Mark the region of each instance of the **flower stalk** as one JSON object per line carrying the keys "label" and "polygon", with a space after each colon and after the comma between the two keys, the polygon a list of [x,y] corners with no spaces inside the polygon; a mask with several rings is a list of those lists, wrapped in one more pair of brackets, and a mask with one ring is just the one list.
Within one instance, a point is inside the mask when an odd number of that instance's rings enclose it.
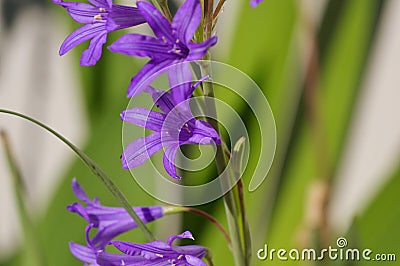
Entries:
{"label": "flower stalk", "polygon": [[199,209],[191,207],[175,206],[166,206],[168,207],[164,207],[164,212],[167,216],[167,214],[171,214],[183,212],[188,212],[196,214],[205,218],[212,222],[224,236],[227,242],[229,247],[231,248],[232,244],[232,242],[229,236],[229,235],[224,228],[214,217],[207,213]]}
{"label": "flower stalk", "polygon": [[173,18],[169,8],[168,5],[168,0],[157,0],[158,3],[160,7],[167,19],[171,22]]}
{"label": "flower stalk", "polygon": [[[239,224],[239,211],[240,205],[239,203],[237,190],[235,187],[227,192],[224,197],[224,204],[230,233],[232,242],[232,250],[236,266],[240,266],[247,265],[243,250],[242,231]],[[204,94],[208,98],[206,102],[206,110],[207,114],[206,121],[211,125],[212,125],[219,135],[219,126],[216,119],[217,115],[215,101],[213,100],[215,96],[212,82],[205,82],[203,86]],[[223,145],[217,145],[215,159],[217,170],[219,175],[223,174],[227,165],[225,153],[223,149]],[[200,65],[202,76],[208,75],[208,76],[212,77],[212,71],[210,61],[210,53],[206,53],[205,60]],[[233,176],[231,171],[228,172],[228,183],[221,184],[221,186],[231,186],[233,181]]]}

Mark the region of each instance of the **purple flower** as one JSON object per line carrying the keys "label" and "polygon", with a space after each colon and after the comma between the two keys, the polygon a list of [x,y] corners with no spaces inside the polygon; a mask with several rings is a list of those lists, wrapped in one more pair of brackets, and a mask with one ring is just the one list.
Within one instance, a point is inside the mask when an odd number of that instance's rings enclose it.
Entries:
{"label": "purple flower", "polygon": [[59,54],[63,55],[74,47],[83,42],[91,39],[88,49],[83,52],[81,58],[80,62],[82,66],[88,66],[95,65],[100,58],[102,53],[102,46],[106,41],[108,33],[117,30],[134,26],[140,24],[145,23],[146,21],[137,8],[113,4],[111,0],[89,0],[90,4],[78,2],[63,2],[63,0],[53,0],[54,3],[66,8],[70,16],[77,22],[85,25],[79,28],[72,33],[65,39],[60,48]]}
{"label": "purple flower", "polygon": [[255,8],[256,7],[264,0],[251,0],[250,3],[251,7]]}
{"label": "purple flower", "polygon": [[[118,235],[132,229],[136,228],[138,226],[123,208],[111,207],[106,207],[101,205],[97,198],[90,200],[83,189],[75,179],[72,180],[72,187],[74,192],[78,199],[86,203],[86,207],[77,202],[67,206],[67,209],[78,214],[87,220],[89,224],[86,228],[86,234],[88,245],[93,248],[102,249],[111,240]],[[162,206],[152,206],[148,207],[134,207],[133,209],[143,222],[147,223],[162,217],[164,215]],[[92,228],[97,228],[98,230],[91,240],[89,236],[89,233]]]}
{"label": "purple flower", "polygon": [[217,40],[215,36],[201,43],[193,43],[191,40],[202,19],[202,9],[199,0],[187,0],[176,13],[171,24],[153,5],[141,1],[137,3],[138,8],[153,30],[156,37],[147,36],[135,34],[127,34],[123,36],[109,47],[110,51],[126,54],[131,56],[148,57],[151,59],[132,79],[127,93],[128,97],[132,97],[145,90],[154,78],[154,74],[165,68],[178,62],[196,60],[201,59],[210,47],[216,44]]}
{"label": "purple flower", "polygon": [[142,265],[175,265],[206,266],[206,263],[201,259],[206,255],[207,251],[205,247],[197,245],[179,246],[172,245],[172,242],[176,239],[181,239],[185,238],[194,239],[192,235],[188,230],[180,235],[172,236],[165,242],[158,240],[143,244],[115,241],[109,242],[124,254],[114,254],[99,250],[99,251],[73,243],[70,243],[70,249],[73,255],[91,266],[101,265],[99,266]]}
{"label": "purple flower", "polygon": [[[164,153],[163,164],[168,174],[174,178],[181,179],[177,174],[175,163],[175,156],[181,145],[188,144],[221,144],[220,137],[213,127],[206,122],[194,118],[191,112],[189,104],[189,99],[196,85],[192,86],[188,81],[189,75],[191,80],[191,74],[189,69],[181,65],[178,65],[174,68],[180,68],[181,75],[171,73],[170,78],[170,82],[172,89],[168,92],[149,87],[147,91],[151,94],[155,104],[163,113],[153,111],[142,108],[134,108],[126,110],[121,113],[121,120],[156,131],[145,137],[137,139],[129,144],[123,152],[122,157],[123,168],[128,169],[136,167],[142,164],[160,149],[164,148]],[[177,77],[181,78],[187,83],[183,83],[178,82]]]}

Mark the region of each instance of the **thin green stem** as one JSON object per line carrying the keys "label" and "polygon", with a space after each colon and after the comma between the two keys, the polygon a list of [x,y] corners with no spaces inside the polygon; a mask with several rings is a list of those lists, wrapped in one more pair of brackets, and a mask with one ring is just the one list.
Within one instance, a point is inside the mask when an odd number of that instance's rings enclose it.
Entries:
{"label": "thin green stem", "polygon": [[196,214],[201,216],[207,219],[215,225],[218,229],[224,236],[230,248],[231,246],[231,240],[228,233],[227,233],[225,229],[214,217],[207,213],[199,209],[191,207],[175,206],[167,206],[162,208],[164,209],[163,210],[165,215],[179,213],[184,212],[188,212]]}
{"label": "thin green stem", "polygon": [[218,3],[216,8],[213,14],[213,19],[214,25],[219,15],[222,10],[222,8],[226,0],[220,0]]}
{"label": "thin green stem", "polygon": [[[224,195],[224,203],[228,224],[232,242],[232,249],[236,266],[246,265],[246,261],[243,253],[241,232],[238,220],[239,216],[237,201],[237,195],[235,195],[235,189],[233,188]],[[218,133],[220,132],[218,123],[216,119],[217,117],[216,107],[214,99],[214,90],[212,82],[203,82],[204,95],[208,98],[206,104],[207,110],[207,116],[206,118],[207,122],[211,124]],[[215,158],[218,173],[222,175],[227,165],[226,158],[223,149],[223,145],[218,145]],[[202,76],[208,75],[212,78],[211,71],[211,65],[209,61],[210,57],[209,52],[205,58],[208,61],[204,61],[200,64]],[[230,187],[233,181],[228,178],[228,184],[221,184],[221,186],[226,186]],[[232,178],[232,175],[228,176]]]}
{"label": "thin green stem", "polygon": [[212,34],[213,24],[213,9],[214,1],[212,0],[206,0],[204,4],[205,16],[204,15],[205,24],[204,22],[205,30],[205,39],[206,39],[210,38]]}
{"label": "thin green stem", "polygon": [[168,0],[157,0],[157,1],[163,12],[169,21],[171,22],[173,18],[169,8],[168,5]]}
{"label": "thin green stem", "polygon": [[203,211],[202,210],[190,207],[182,207],[183,210],[189,212],[199,215],[207,219],[213,223],[221,232],[224,236],[228,244],[230,248],[232,244],[230,237],[229,236],[229,235],[224,228],[214,217]]}
{"label": "thin green stem", "polygon": [[69,141],[61,135],[46,125],[28,116],[9,110],[4,109],[0,109],[0,113],[8,114],[22,118],[31,122],[41,127],[49,132],[55,136],[73,150],[77,156],[83,160],[83,161],[90,169],[103,183],[112,194],[117,201],[128,213],[132,218],[149,241],[153,241],[156,239],[143,222],[133,210],[132,206],[122,192],[118,188],[114,183],[98,165],[88,156]]}
{"label": "thin green stem", "polygon": [[214,266],[212,259],[212,256],[209,250],[207,250],[207,252],[205,256],[205,258],[207,261],[209,266]]}
{"label": "thin green stem", "polygon": [[233,170],[233,173],[235,180],[238,180],[237,185],[240,210],[241,220],[243,231],[243,248],[246,261],[247,265],[251,264],[250,263],[251,257],[251,238],[249,222],[248,222],[245,205],[244,192],[243,181],[242,183],[241,177],[243,170],[243,161],[245,146],[245,139],[246,138],[242,137],[235,143],[232,154],[230,154],[228,148],[224,146],[225,151],[229,156],[232,162],[231,166]]}

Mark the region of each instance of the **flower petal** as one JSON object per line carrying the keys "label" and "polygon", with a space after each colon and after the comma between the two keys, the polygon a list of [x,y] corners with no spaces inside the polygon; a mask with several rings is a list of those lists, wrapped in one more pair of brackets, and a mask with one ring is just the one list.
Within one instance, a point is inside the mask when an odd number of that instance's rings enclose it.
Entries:
{"label": "flower petal", "polygon": [[194,240],[194,238],[191,232],[190,231],[186,231],[178,235],[174,235],[169,237],[167,241],[167,244],[171,246],[172,246],[172,242],[177,239],[189,239]]}
{"label": "flower petal", "polygon": [[143,244],[132,243],[128,242],[116,241],[111,241],[111,244],[115,246],[119,250],[124,253],[128,255],[135,256],[141,256],[149,260],[160,260],[160,255],[165,256],[169,254],[173,255],[176,253],[171,250],[169,245],[159,240]]}
{"label": "flower petal", "polygon": [[188,46],[190,51],[186,59],[187,61],[194,60],[198,60],[202,58],[206,53],[210,47],[211,47],[217,43],[217,38],[218,37],[214,36],[201,43],[189,43]]}
{"label": "flower petal", "polygon": [[79,23],[86,24],[95,22],[94,21],[94,16],[95,16],[100,13],[98,8],[88,4],[79,2],[64,2],[60,0],[53,0],[54,3],[63,7],[66,8],[67,11],[72,18]]}
{"label": "flower petal", "polygon": [[143,108],[131,108],[133,109],[124,110],[121,114],[121,118],[124,122],[128,122],[136,125],[141,126],[154,131],[161,131],[162,126],[165,119],[165,115],[158,112],[151,111],[147,109]]}
{"label": "flower petal", "polygon": [[160,62],[158,62],[154,60],[152,60],[142,67],[142,68],[131,80],[131,82],[127,93],[128,97],[133,97],[142,92],[147,88],[156,77],[155,73],[156,74],[157,74],[170,65],[174,63],[175,62],[171,60],[167,60]]}
{"label": "flower petal", "polygon": [[163,161],[164,167],[167,173],[172,177],[176,179],[181,179],[177,174],[176,168],[175,161],[176,154],[179,149],[179,145],[170,145],[165,149],[164,154]]}
{"label": "flower petal", "polygon": [[170,49],[168,45],[151,36],[147,36],[136,34],[125,34],[110,46],[108,48],[113,52],[125,54],[130,56],[149,57],[156,60],[164,60],[166,59],[173,60],[177,58],[176,54],[170,53],[169,52]]}
{"label": "flower petal", "polygon": [[202,260],[195,256],[187,255],[185,255],[186,263],[187,261],[188,265],[193,266],[207,266],[207,264]]}
{"label": "flower petal", "polygon": [[126,6],[120,5],[115,5],[117,4],[113,5],[108,17],[107,18],[107,31],[112,31],[116,30],[130,27],[145,23],[146,21],[139,10],[135,7]]}
{"label": "flower petal", "polygon": [[123,266],[144,265],[150,265],[147,259],[144,258],[139,256],[132,256],[120,254],[113,254],[105,252],[99,252],[97,259],[97,264],[103,266],[118,266],[125,265]]}
{"label": "flower petal", "polygon": [[107,37],[107,33],[108,32],[104,31],[98,35],[93,38],[90,43],[88,49],[84,50],[82,54],[80,62],[81,66],[90,66],[95,65],[100,58],[102,53],[102,48],[105,43],[106,43]]}
{"label": "flower petal", "polygon": [[97,266],[96,259],[96,251],[91,248],[87,247],[71,242],[70,241],[69,245],[71,253],[77,258],[88,264],[90,266]]}
{"label": "flower petal", "polygon": [[193,134],[186,143],[199,144],[210,144],[214,143],[218,145],[222,143],[220,137],[216,131],[211,125],[204,121],[196,119]]}
{"label": "flower petal", "polygon": [[180,41],[184,42],[185,45],[188,45],[199,25],[202,17],[202,9],[199,0],[186,0],[176,13],[173,19],[172,24],[172,28],[175,35],[177,35]]}
{"label": "flower petal", "polygon": [[170,91],[174,104],[177,105],[182,102],[190,98],[192,94],[193,90],[192,85],[192,78],[193,80],[192,74],[189,63],[186,62],[173,65],[169,68],[168,73],[171,91]]}
{"label": "flower petal", "polygon": [[166,18],[160,13],[160,11],[151,4],[143,1],[137,2],[137,6],[140,11],[145,18],[155,34],[159,39],[167,43],[167,42],[171,43],[175,43],[176,39],[172,34],[172,29],[170,24]]}
{"label": "flower petal", "polygon": [[92,203],[92,200],[88,197],[86,193],[79,183],[77,182],[76,178],[73,178],[72,183],[72,188],[74,193],[77,198],[86,203]]}
{"label": "flower petal", "polygon": [[128,169],[136,167],[144,163],[148,159],[155,153],[162,148],[163,145],[161,139],[161,132],[155,132],[143,138],[137,139],[129,144],[124,150],[122,156],[122,160],[123,168]]}
{"label": "flower petal", "polygon": [[112,2],[114,1],[110,0],[88,0],[90,3],[97,7],[112,7]]}
{"label": "flower petal", "polygon": [[151,95],[154,102],[156,106],[166,114],[168,114],[171,110],[175,108],[175,105],[170,93],[166,91],[160,90],[158,90],[150,86],[146,91]]}
{"label": "flower petal", "polygon": [[105,31],[105,25],[103,24],[98,23],[94,24],[88,24],[83,26],[79,28],[73,32],[65,39],[60,48],[59,55],[63,55],[73,48],[74,47],[83,42],[95,37]]}

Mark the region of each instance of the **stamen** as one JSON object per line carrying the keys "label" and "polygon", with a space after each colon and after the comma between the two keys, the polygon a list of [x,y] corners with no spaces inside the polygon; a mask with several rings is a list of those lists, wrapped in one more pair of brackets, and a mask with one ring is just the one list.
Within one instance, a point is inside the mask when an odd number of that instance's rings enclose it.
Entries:
{"label": "stamen", "polygon": [[163,255],[161,254],[154,254],[157,256],[161,258],[163,258]]}
{"label": "stamen", "polygon": [[100,9],[99,7],[99,11],[102,12],[107,12],[106,9],[101,7]]}
{"label": "stamen", "polygon": [[187,122],[184,126],[185,130],[189,133],[191,133],[191,130],[190,132]]}
{"label": "stamen", "polygon": [[97,20],[102,20],[102,15],[100,14],[98,14],[94,16],[94,19]]}
{"label": "stamen", "polygon": [[183,254],[179,255],[177,259],[180,260],[183,256]]}

